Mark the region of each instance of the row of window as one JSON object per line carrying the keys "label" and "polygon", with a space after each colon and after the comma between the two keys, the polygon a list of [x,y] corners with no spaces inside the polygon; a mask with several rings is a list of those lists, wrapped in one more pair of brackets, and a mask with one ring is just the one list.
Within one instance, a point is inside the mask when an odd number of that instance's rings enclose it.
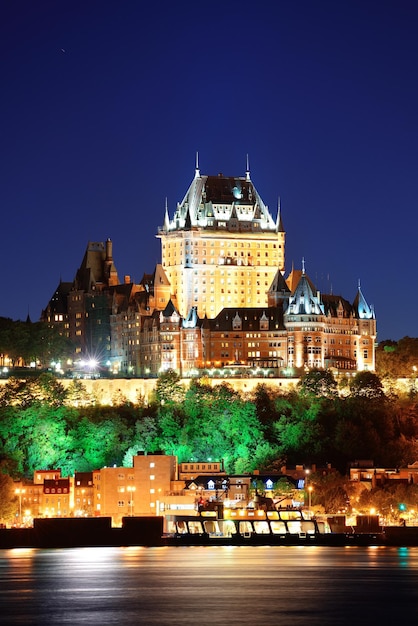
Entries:
{"label": "row of window", "polygon": [[[238,247],[238,241],[222,241],[218,242],[212,241],[210,243],[210,247],[215,247],[215,243],[217,243],[222,247]],[[180,248],[184,246],[182,241],[176,241],[172,242],[162,243],[162,249],[171,249],[172,246],[174,250],[179,245]],[[185,247],[194,246],[198,246],[199,242],[203,247],[206,247],[207,242],[203,240],[195,240],[194,242],[190,242],[190,240],[185,240]],[[271,249],[282,248],[281,244],[271,243],[264,243],[264,247],[267,249],[273,248]],[[243,248],[244,246],[249,248],[255,243],[251,242],[245,242],[247,243],[240,242],[239,247]],[[257,242],[254,246],[259,250],[262,246],[261,242]]]}

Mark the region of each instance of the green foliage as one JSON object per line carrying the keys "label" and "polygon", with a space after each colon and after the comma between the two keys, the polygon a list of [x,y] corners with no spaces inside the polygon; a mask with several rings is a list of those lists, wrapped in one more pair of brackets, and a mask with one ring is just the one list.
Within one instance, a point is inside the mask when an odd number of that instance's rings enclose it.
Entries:
{"label": "green foliage", "polygon": [[58,381],[56,377],[51,374],[43,373],[38,377],[30,381],[29,385],[31,389],[33,397],[33,403],[37,403],[56,407],[61,406],[64,404],[66,397],[66,392],[62,384]]}
{"label": "green foliage", "polygon": [[161,443],[159,435],[159,426],[157,418],[152,416],[144,416],[135,422],[135,431],[132,437],[132,441],[123,458],[123,466],[128,467],[132,467],[133,463],[133,456],[141,452],[153,453],[160,450]]}
{"label": "green foliage", "polygon": [[131,443],[133,429],[128,420],[122,418],[115,412],[103,411],[104,415],[99,415],[95,409],[83,416],[81,412],[74,408],[49,406],[45,404],[37,404],[19,408],[10,406],[0,410],[0,457],[6,461],[12,475],[30,477],[36,469],[62,468],[63,475],[72,475],[75,470],[84,471],[96,469],[106,465],[121,464],[123,456]]}
{"label": "green foliage", "polygon": [[277,417],[277,409],[276,404],[280,397],[280,393],[265,384],[258,384],[252,397],[252,401],[255,405],[258,419],[264,430],[265,438],[272,442],[273,439],[273,425]]}
{"label": "green foliage", "polygon": [[418,500],[418,485],[414,484],[409,485],[404,483],[397,484],[397,480],[393,480],[382,486],[373,487],[371,490],[364,489],[359,496],[356,504],[356,508],[360,514],[368,514],[373,507],[378,512],[390,523],[396,523],[410,510],[416,510],[416,504]]}
{"label": "green foliage", "polygon": [[[72,434],[75,455],[74,462],[78,471],[86,471],[99,468],[105,466],[119,465],[124,453],[130,442],[126,426],[120,418],[115,415],[108,419],[100,419],[96,423],[84,416],[77,424]],[[78,458],[77,451],[83,452]]]}
{"label": "green foliage", "polygon": [[17,364],[21,358],[25,359],[29,359],[29,355],[30,351],[29,347],[30,341],[30,324],[19,321],[14,321],[8,318],[0,318],[0,353],[8,355],[11,360],[13,365]]}
{"label": "green foliage", "polygon": [[309,484],[313,487],[312,494],[312,502],[316,505],[322,506],[324,510],[330,513],[348,512],[349,503],[352,486],[348,478],[344,477],[338,472],[333,472],[323,475],[317,473],[310,475]]}
{"label": "green foliage", "polygon": [[11,475],[30,477],[36,469],[61,468],[64,475],[71,475],[75,470],[86,471],[112,465],[132,465],[132,458],[138,451],[155,452],[160,450],[177,456],[180,462],[194,460],[223,460],[227,472],[251,472],[255,469],[276,468],[284,464],[331,464],[344,472],[348,461],[367,458],[382,466],[397,466],[418,460],[418,402],[410,398],[385,398],[379,378],[369,371],[353,378],[351,395],[333,398],[334,383],[321,372],[306,377],[300,389],[282,393],[272,389],[266,384],[258,386],[252,396],[243,395],[226,384],[212,386],[202,381],[192,381],[186,391],[175,372],[166,372],[157,383],[156,401],[149,407],[142,402],[135,406],[120,397],[118,407],[100,407],[89,397],[81,381],[74,381],[65,392],[60,382],[50,375],[43,375],[26,381],[10,379],[0,387],[0,456]]}
{"label": "green foliage", "polygon": [[14,518],[17,506],[17,499],[14,493],[14,487],[12,478],[1,470],[5,468],[0,468],[0,523],[5,524],[10,524]]}
{"label": "green foliage", "polygon": [[6,383],[0,390],[0,406],[17,405],[24,407],[36,405],[62,406],[66,399],[66,392],[62,384],[52,374],[42,373],[40,375],[26,379],[9,378]]}
{"label": "green foliage", "polygon": [[24,365],[28,365],[32,362],[40,363],[42,367],[48,367],[53,359],[55,361],[64,360],[73,352],[73,346],[67,338],[61,335],[57,328],[48,326],[45,322],[14,321],[8,318],[0,318],[0,353],[7,354],[12,361],[13,366],[18,365],[22,360]]}
{"label": "green foliage", "polygon": [[95,404],[93,400],[88,394],[85,387],[81,381],[77,379],[73,379],[68,387],[67,386],[66,395],[64,401],[66,405],[71,406],[86,406]]}
{"label": "green foliage", "polygon": [[303,375],[299,383],[300,393],[305,396],[328,398],[337,398],[337,383],[331,371],[327,370],[313,369]]}
{"label": "green foliage", "polygon": [[280,446],[281,454],[295,462],[297,456],[310,460],[319,454],[325,434],[323,430],[320,417],[322,404],[320,400],[310,399],[301,397],[293,396],[292,400],[286,403],[282,402],[280,404],[283,412],[274,424],[274,429],[277,442]]}
{"label": "green foliage", "polygon": [[255,406],[252,402],[246,401],[227,384],[216,385],[213,389],[209,386],[194,381],[187,392],[184,404],[185,419],[182,428],[183,436],[182,443],[187,444],[191,452],[190,458],[211,459],[223,459],[227,470],[239,472],[251,471],[257,467],[257,462],[270,460],[277,450],[272,451],[269,442],[265,440],[262,426],[258,418]]}
{"label": "green foliage", "polygon": [[388,379],[407,378],[416,378],[418,373],[418,338],[411,338],[407,336],[397,342],[391,341],[380,342],[376,350],[376,372],[379,377]]}
{"label": "green foliage", "polygon": [[382,400],[385,396],[380,378],[373,372],[367,371],[362,371],[356,373],[350,384],[350,390],[353,397]]}
{"label": "green foliage", "polygon": [[180,376],[173,370],[168,370],[160,375],[157,381],[156,388],[156,397],[159,403],[163,404],[168,403],[180,404],[184,399],[185,391],[180,381]]}

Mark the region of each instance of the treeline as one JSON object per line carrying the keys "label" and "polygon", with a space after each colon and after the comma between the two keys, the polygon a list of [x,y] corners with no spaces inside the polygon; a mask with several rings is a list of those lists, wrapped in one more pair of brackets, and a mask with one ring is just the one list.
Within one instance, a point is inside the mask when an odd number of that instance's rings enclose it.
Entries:
{"label": "treeline", "polygon": [[418,338],[411,338],[407,336],[397,341],[387,340],[379,342],[376,352],[376,372],[382,380],[386,380],[401,378],[416,379],[418,374]]}
{"label": "treeline", "polygon": [[8,318],[0,317],[0,355],[7,356],[10,360],[13,367],[18,365],[29,366],[30,362],[40,364],[44,367],[48,367],[53,360],[58,361],[72,355],[73,347],[69,339],[62,336],[57,328],[49,326],[44,322],[31,322],[29,318],[25,321],[15,321]]}
{"label": "treeline", "polygon": [[238,473],[251,472],[255,469],[279,469],[284,464],[331,464],[344,474],[350,461],[368,459],[383,467],[399,467],[418,460],[418,403],[415,393],[401,397],[385,395],[380,379],[374,373],[362,372],[353,377],[344,397],[337,392],[337,384],[331,373],[313,370],[304,376],[296,390],[282,393],[260,383],[252,395],[243,395],[225,383],[212,387],[205,380],[193,381],[186,390],[174,372],[167,372],[158,379],[154,398],[148,405],[140,397],[134,405],[122,397],[114,398],[112,406],[100,406],[79,381],[74,381],[67,389],[49,373],[26,381],[11,378],[0,389],[0,463],[3,471],[14,477],[31,476],[35,469],[61,468],[64,475],[71,475],[76,471],[87,471],[107,466],[131,466],[133,454],[143,450],[177,455],[180,461],[224,460],[226,471]]}

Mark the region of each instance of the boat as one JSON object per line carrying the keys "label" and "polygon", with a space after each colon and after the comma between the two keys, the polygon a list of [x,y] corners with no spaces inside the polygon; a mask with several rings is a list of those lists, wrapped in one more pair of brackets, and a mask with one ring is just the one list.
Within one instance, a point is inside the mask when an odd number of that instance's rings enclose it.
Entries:
{"label": "boat", "polygon": [[224,509],[221,517],[218,511],[201,511],[195,516],[175,515],[166,517],[166,524],[164,539],[166,545],[305,545],[309,544],[332,545],[359,544],[367,545],[380,543],[384,541],[383,533],[359,533],[351,532],[333,533],[326,521],[319,521],[308,512],[300,508],[285,507],[274,510],[250,509]]}
{"label": "boat", "polygon": [[110,518],[55,518],[35,519],[32,528],[0,528],[0,549],[21,548],[58,548],[118,546],[201,546],[217,545],[232,546],[236,545],[263,546],[310,545],[333,546],[418,546],[418,527],[368,526],[347,527],[335,531],[326,519],[320,520],[311,515],[309,511],[293,507],[279,508],[275,510],[251,509],[229,509],[218,507],[213,510],[201,509],[194,515],[168,515],[164,518],[159,516],[146,517],[136,516],[123,518],[121,528],[112,527]]}

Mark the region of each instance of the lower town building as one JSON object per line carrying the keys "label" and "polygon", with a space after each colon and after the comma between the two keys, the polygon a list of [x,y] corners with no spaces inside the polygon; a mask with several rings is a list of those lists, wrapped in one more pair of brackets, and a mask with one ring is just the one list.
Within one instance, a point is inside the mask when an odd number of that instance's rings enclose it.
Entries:
{"label": "lower town building", "polygon": [[352,464],[350,468],[350,480],[357,482],[369,487],[370,489],[379,486],[387,485],[390,481],[394,481],[398,484],[402,483],[407,484],[418,484],[418,461],[403,468],[383,468],[374,466],[373,461],[359,461]]}
{"label": "lower town building", "polygon": [[[271,474],[260,473],[237,475],[227,475],[221,461],[190,462],[178,464],[176,456],[156,453],[152,454],[139,453],[134,456],[132,467],[107,467],[91,472],[76,472],[73,477],[62,478],[60,469],[35,471],[32,483],[28,481],[15,483],[15,494],[17,498],[16,525],[31,525],[34,518],[61,517],[110,517],[114,527],[122,526],[122,518],[133,516],[167,516],[175,514],[197,515],[203,507],[215,507],[219,505],[237,508],[255,505],[258,490],[271,498],[279,481],[285,478],[295,491],[303,489],[304,483],[295,479],[291,472]],[[298,475],[305,475],[302,469]]]}
{"label": "lower town building", "polygon": [[[177,514],[198,515],[201,510],[222,506],[230,508],[262,508],[274,499],[276,506],[303,505],[311,473],[325,475],[336,471],[331,466],[306,468],[305,466],[283,467],[279,471],[270,473],[255,471],[251,474],[234,475],[225,473],[222,462],[207,461],[203,462],[193,461],[178,464],[176,455],[140,453],[134,456],[132,467],[107,467],[91,472],[76,472],[73,477],[62,478],[60,469],[35,471],[33,481],[22,481],[15,483],[16,510],[15,525],[31,526],[34,518],[61,517],[111,517],[113,527],[122,526],[122,519],[130,516],[163,517]],[[374,467],[372,461],[353,462],[350,471],[350,479],[355,483],[361,483],[368,488],[385,484],[413,484],[418,483],[418,462],[396,470]]]}

